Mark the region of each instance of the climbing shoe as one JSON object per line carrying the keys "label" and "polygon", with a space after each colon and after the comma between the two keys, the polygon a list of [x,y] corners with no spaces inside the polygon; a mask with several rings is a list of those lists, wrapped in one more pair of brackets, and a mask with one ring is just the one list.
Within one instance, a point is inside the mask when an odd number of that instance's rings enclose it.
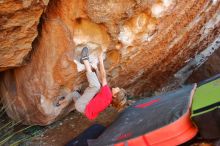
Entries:
{"label": "climbing shoe", "polygon": [[59,106],[61,105],[60,102],[61,101],[65,100],[65,97],[63,96],[59,96],[57,100],[55,101],[54,105],[58,107]]}
{"label": "climbing shoe", "polygon": [[82,50],[81,55],[80,62],[82,65],[83,63],[84,65],[83,60],[89,60],[89,52],[87,47],[84,47]]}

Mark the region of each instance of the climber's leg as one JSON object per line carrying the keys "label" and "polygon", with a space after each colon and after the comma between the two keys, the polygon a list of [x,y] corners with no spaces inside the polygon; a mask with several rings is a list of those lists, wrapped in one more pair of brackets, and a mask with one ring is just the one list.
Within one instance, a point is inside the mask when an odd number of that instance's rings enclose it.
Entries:
{"label": "climber's leg", "polygon": [[98,79],[101,84],[101,77],[100,72],[97,66],[96,65],[92,65],[92,67],[95,71]]}
{"label": "climber's leg", "polygon": [[80,94],[77,90],[75,91],[74,91],[70,93],[66,96],[67,99],[72,100],[73,100],[75,103],[77,99],[78,100],[81,96]]}
{"label": "climber's leg", "polygon": [[59,96],[58,98],[56,103],[55,101],[55,106],[58,106],[66,104],[65,105],[68,103],[69,103],[73,101],[76,102],[76,100],[78,100],[81,96],[78,91],[75,91],[71,92],[65,96]]}
{"label": "climber's leg", "polygon": [[[86,106],[95,95],[99,92],[100,88],[100,84],[98,79],[95,73],[93,72],[92,71],[91,66],[88,60],[88,57],[86,55],[83,57],[83,55],[81,55],[82,57],[81,57],[85,66],[87,72],[86,73],[87,79],[89,83],[89,87],[87,87],[81,97],[76,101],[75,106],[76,110],[82,113],[84,113]],[[84,54],[86,54],[85,51],[87,50],[88,52],[88,49],[84,49],[83,48],[82,54],[84,50]]]}
{"label": "climber's leg", "polygon": [[83,60],[84,66],[85,64],[86,72],[92,72],[92,69],[90,64],[88,60]]}
{"label": "climber's leg", "polygon": [[88,72],[86,73],[89,84],[89,87],[87,87],[81,97],[76,101],[75,106],[76,110],[82,113],[84,113],[86,106],[95,95],[99,92],[100,88],[100,84],[96,75],[94,72]]}

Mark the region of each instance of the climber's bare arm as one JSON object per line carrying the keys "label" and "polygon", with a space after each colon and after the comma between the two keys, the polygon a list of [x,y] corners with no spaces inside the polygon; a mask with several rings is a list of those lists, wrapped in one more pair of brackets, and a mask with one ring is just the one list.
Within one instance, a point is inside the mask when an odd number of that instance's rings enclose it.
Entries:
{"label": "climber's bare arm", "polygon": [[101,82],[102,86],[105,86],[107,84],[106,73],[103,60],[103,53],[101,53],[98,58],[99,58],[99,62],[100,74]]}

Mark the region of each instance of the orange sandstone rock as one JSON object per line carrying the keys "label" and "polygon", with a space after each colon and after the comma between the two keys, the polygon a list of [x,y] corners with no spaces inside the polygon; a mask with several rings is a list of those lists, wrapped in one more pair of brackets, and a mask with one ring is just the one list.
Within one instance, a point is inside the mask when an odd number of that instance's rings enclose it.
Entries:
{"label": "orange sandstone rock", "polygon": [[18,67],[24,65],[32,48],[32,43],[33,41],[36,37],[38,33],[37,28],[37,26],[40,20],[40,17],[42,13],[48,2],[48,0],[28,0],[30,1],[23,0],[19,1],[15,0],[4,0],[0,2],[0,45],[1,43],[0,50],[0,71],[6,70],[6,69],[14,67]]}

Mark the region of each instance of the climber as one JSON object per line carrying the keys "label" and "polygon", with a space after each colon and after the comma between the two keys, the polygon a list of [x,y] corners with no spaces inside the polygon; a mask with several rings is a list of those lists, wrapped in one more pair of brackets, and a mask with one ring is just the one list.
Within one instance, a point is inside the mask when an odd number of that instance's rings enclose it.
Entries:
{"label": "climber", "polygon": [[[89,83],[89,87],[87,87],[82,95],[82,97],[78,92],[74,91],[72,94],[72,97],[75,102],[75,106],[76,110],[86,115],[87,118],[91,120],[96,118],[99,114],[101,112],[106,108],[112,103],[113,107],[114,107],[119,110],[121,110],[126,104],[127,99],[126,98],[126,94],[125,90],[118,87],[110,89],[108,85],[107,84],[106,74],[103,61],[103,53],[102,53],[98,56],[99,64],[99,69],[95,66],[91,66],[89,62],[89,52],[87,47],[84,47],[81,53],[81,57],[80,62],[85,65],[86,71],[86,75]],[[58,105],[62,104],[64,103],[66,98],[62,97],[59,102],[58,100]],[[92,68],[94,68],[95,72],[92,71]]]}

